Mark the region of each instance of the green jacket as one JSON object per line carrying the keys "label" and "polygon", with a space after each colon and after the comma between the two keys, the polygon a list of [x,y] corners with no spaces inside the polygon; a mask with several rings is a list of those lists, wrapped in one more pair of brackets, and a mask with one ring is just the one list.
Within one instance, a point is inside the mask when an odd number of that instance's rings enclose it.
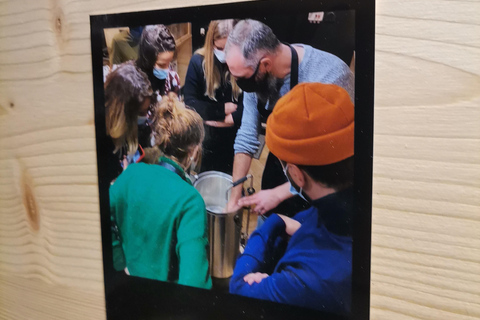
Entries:
{"label": "green jacket", "polygon": [[[174,282],[179,284],[203,288],[211,288],[211,281],[208,269],[207,250],[208,250],[206,209],[202,197],[185,176],[184,171],[174,162],[165,158],[160,159],[174,166],[181,172],[182,177],[162,166],[142,163],[132,164],[121,174],[110,188],[110,205],[112,220],[116,223],[119,233],[119,240],[113,236],[114,265],[117,270],[122,270],[126,266],[131,275],[158,280]],[[123,263],[121,249],[125,259]]]}

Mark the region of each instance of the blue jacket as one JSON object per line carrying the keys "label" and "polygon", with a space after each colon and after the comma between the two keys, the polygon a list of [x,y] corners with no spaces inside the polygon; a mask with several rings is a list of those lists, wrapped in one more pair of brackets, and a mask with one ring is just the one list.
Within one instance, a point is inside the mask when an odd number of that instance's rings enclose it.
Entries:
{"label": "blue jacket", "polygon": [[[237,261],[230,284],[230,292],[249,297],[268,300],[340,314],[346,314],[350,312],[351,305],[352,245],[352,234],[353,194],[352,190],[345,190],[313,201],[312,207],[295,215],[294,219],[303,224],[288,241],[285,229],[285,224],[279,216],[274,214],[269,217],[261,228],[252,233],[244,252]],[[250,285],[243,280],[244,275],[256,272],[260,272],[270,274],[260,282]]]}

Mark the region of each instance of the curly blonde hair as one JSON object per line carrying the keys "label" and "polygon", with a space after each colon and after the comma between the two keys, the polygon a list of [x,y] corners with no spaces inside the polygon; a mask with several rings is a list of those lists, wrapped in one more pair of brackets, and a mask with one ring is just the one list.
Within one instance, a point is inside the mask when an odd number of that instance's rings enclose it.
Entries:
{"label": "curly blonde hair", "polygon": [[194,149],[198,147],[197,158],[197,163],[200,159],[201,155],[201,145],[205,136],[203,124],[203,120],[198,113],[188,108],[176,98],[172,96],[164,96],[159,104],[156,108],[153,115],[152,132],[154,144],[159,148],[163,155],[175,161],[184,167],[188,166],[189,156]]}

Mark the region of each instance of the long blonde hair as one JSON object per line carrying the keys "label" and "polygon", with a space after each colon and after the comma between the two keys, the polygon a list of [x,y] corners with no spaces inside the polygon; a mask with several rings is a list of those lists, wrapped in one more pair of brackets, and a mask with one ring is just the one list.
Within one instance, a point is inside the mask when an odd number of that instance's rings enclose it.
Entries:
{"label": "long blonde hair", "polygon": [[114,143],[116,152],[126,145],[129,154],[133,154],[137,151],[138,145],[138,128],[137,119],[139,111],[146,98],[152,95],[153,92],[149,81],[147,75],[130,63],[125,63],[108,75],[104,86],[105,94],[106,120],[106,134],[111,137]]}
{"label": "long blonde hair", "polygon": [[203,141],[205,133],[204,134],[203,120],[198,113],[188,108],[176,98],[171,96],[164,96],[155,111],[153,117],[152,132],[154,145],[158,147],[165,157],[170,158],[184,167],[189,166],[189,154],[198,146],[197,159],[198,163],[201,156],[201,145]]}
{"label": "long blonde hair", "polygon": [[214,63],[214,41],[227,38],[230,32],[232,31],[236,21],[232,19],[225,20],[214,20],[210,22],[203,47],[196,51],[196,53],[205,56],[202,65],[205,76],[206,84],[206,91],[205,93],[210,99],[215,100],[215,90],[219,88],[223,77],[224,77],[224,81],[229,81],[232,86],[232,98],[237,101],[241,91],[232,75],[227,71],[225,74],[221,75],[219,70]]}

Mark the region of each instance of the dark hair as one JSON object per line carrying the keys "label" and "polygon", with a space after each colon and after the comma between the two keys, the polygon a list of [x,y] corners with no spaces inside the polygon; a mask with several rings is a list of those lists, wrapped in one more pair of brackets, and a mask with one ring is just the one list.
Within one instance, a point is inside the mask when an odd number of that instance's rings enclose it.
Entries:
{"label": "dark hair", "polygon": [[248,66],[255,69],[261,58],[267,53],[275,53],[280,43],[278,39],[270,27],[256,20],[246,19],[237,23],[228,38],[225,50],[227,54],[229,49],[233,45],[234,45],[239,47]]}
{"label": "dark hair", "polygon": [[344,160],[328,165],[319,166],[315,166],[297,165],[298,168],[305,171],[314,181],[321,183],[325,185],[329,188],[334,188],[337,192],[348,188],[349,187],[353,186],[354,170],[354,155]]}
{"label": "dark hair", "polygon": [[106,119],[106,132],[113,140],[117,150],[127,144],[129,153],[134,153],[138,146],[137,116],[145,98],[153,94],[147,75],[131,63],[127,62],[108,75],[104,85],[105,95]]}
{"label": "dark hair", "polygon": [[161,25],[149,25],[145,27],[142,33],[139,45],[138,60],[137,58],[136,65],[146,72],[152,71],[156,62],[159,53],[168,52],[174,52],[176,48],[175,40],[173,36],[165,25],[159,24]]}

